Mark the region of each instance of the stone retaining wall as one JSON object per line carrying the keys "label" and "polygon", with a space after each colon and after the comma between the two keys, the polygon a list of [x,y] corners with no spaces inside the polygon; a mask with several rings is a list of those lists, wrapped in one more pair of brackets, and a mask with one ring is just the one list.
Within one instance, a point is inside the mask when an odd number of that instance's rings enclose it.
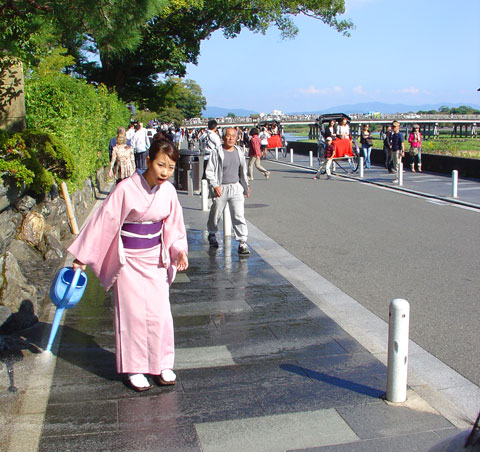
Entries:
{"label": "stone retaining wall", "polygon": [[[480,159],[465,158],[431,154],[422,153],[422,167],[424,170],[443,174],[451,174],[452,170],[457,170],[461,177],[480,178]],[[293,149],[294,154],[308,155],[309,151],[313,151],[314,158],[316,157],[317,147],[317,143],[293,142],[288,142],[287,150]],[[383,149],[372,149],[371,158],[372,163],[381,164],[385,163],[385,157]],[[410,161],[408,151],[403,160],[405,165],[409,165]]]}
{"label": "stone retaining wall", "polygon": [[[48,294],[48,290],[56,270],[64,261],[66,248],[73,238],[68,221],[65,201],[58,196],[58,190],[53,189],[41,203],[29,196],[0,185],[0,205],[2,209],[0,213],[0,334],[5,334],[32,326],[38,319],[38,314]],[[81,224],[95,202],[99,192],[104,192],[108,170],[102,169],[97,172],[95,180],[86,180],[82,189],[70,196],[78,223]],[[12,198],[12,193],[17,193],[18,198]]]}

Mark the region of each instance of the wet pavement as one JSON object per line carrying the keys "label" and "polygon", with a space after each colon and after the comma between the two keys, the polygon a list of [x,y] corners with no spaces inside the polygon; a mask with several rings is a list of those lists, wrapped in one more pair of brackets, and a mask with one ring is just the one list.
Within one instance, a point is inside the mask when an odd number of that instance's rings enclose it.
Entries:
{"label": "wet pavement", "polygon": [[[188,232],[190,266],[186,273],[179,274],[171,289],[171,301],[175,327],[177,385],[173,387],[158,387],[140,394],[126,388],[115,371],[112,294],[106,294],[90,272],[87,290],[81,302],[67,313],[51,353],[41,353],[48,337],[53,308],[45,313],[41,323],[21,337],[30,354],[15,364],[18,392],[9,392],[5,372],[1,372],[2,442],[5,451],[139,451],[279,451],[291,450],[326,451],[423,451],[468,425],[454,409],[436,410],[417,389],[423,387],[428,394],[428,384],[422,382],[410,387],[407,403],[393,406],[382,400],[386,383],[385,351],[373,353],[343,328],[323,301],[333,290],[327,282],[314,293],[308,288],[307,280],[317,277],[283,252],[276,244],[250,224],[250,257],[238,257],[236,241],[221,235],[219,249],[208,248],[206,225],[207,213],[200,211],[200,197],[180,194]],[[345,301],[336,294],[339,309],[346,309]],[[297,284],[289,277],[297,272]]]}

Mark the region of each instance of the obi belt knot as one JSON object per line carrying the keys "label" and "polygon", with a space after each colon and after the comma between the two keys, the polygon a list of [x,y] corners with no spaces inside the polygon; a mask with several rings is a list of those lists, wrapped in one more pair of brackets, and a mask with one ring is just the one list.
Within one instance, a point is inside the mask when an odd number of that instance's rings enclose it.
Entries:
{"label": "obi belt knot", "polygon": [[121,236],[124,248],[131,249],[146,249],[154,247],[160,244],[162,240],[163,220],[155,223],[124,223],[121,229]]}

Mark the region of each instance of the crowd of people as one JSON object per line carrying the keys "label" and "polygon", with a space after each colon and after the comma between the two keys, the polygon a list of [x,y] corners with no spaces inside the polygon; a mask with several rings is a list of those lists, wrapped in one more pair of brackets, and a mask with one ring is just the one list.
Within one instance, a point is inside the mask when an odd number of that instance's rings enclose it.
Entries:
{"label": "crowd of people", "polygon": [[[332,177],[331,171],[333,160],[346,155],[347,150],[352,150],[352,138],[350,128],[346,117],[342,117],[338,123],[333,119],[326,125],[319,138],[319,154],[323,154],[326,161],[325,170],[328,178]],[[387,128],[383,142],[383,148],[385,155],[385,166],[390,173],[394,173],[397,178],[399,163],[405,155],[405,147],[403,134],[400,131],[400,122],[394,121]],[[408,151],[410,163],[410,168],[412,172],[422,172],[421,157],[422,137],[419,124],[415,124],[408,138],[408,142],[410,146]],[[360,148],[364,163],[364,167],[368,169],[371,167],[371,153],[373,145],[373,135],[369,124],[364,124],[360,133]],[[318,179],[321,168],[320,167],[313,179]]]}

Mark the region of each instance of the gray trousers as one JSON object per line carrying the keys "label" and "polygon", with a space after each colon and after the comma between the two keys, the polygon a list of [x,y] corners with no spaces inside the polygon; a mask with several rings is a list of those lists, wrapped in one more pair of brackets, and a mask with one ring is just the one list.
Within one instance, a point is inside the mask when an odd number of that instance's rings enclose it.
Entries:
{"label": "gray trousers", "polygon": [[252,156],[249,161],[248,170],[248,177],[253,180],[253,166],[255,165],[256,168],[265,175],[265,174],[269,172],[262,166],[260,162],[260,158],[256,157],[257,156]]}
{"label": "gray trousers", "polygon": [[239,182],[232,184],[226,184],[221,186],[222,190],[222,196],[213,198],[213,202],[211,207],[207,225],[209,233],[214,234],[218,232],[218,222],[224,211],[226,204],[228,203],[230,211],[232,223],[236,240],[241,241],[247,241],[248,231],[244,213],[244,205],[245,199],[244,194],[244,190]]}

